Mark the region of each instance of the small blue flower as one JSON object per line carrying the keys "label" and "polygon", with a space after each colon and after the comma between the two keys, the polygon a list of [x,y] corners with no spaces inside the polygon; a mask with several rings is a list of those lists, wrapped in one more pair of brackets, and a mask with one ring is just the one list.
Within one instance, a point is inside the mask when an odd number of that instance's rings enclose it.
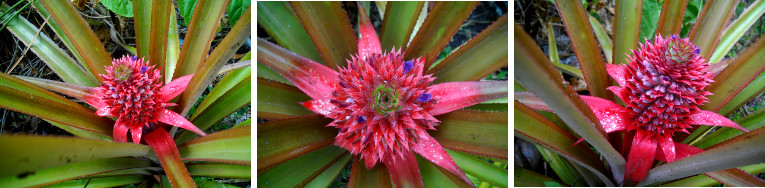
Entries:
{"label": "small blue flower", "polygon": [[148,67],[146,66],[141,66],[141,72],[142,74],[146,72]]}
{"label": "small blue flower", "polygon": [[357,123],[362,123],[366,122],[366,120],[365,116],[359,116],[357,120],[359,122]]}
{"label": "small blue flower", "polygon": [[403,66],[403,73],[406,74],[413,69],[413,61],[411,60],[407,61],[406,61]]}
{"label": "small blue flower", "polygon": [[416,102],[428,102],[431,98],[432,95],[428,93],[424,93],[420,95],[415,101]]}

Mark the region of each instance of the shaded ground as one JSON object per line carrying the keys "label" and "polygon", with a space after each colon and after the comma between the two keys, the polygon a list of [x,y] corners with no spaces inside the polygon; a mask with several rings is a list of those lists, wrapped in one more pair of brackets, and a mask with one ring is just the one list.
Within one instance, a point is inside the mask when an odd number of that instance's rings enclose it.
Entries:
{"label": "shaded ground", "polygon": [[[546,55],[549,55],[548,36],[546,32],[551,28],[554,33],[560,60],[564,64],[573,66],[579,68],[578,62],[569,38],[555,5],[552,1],[540,0],[520,0],[514,2],[514,13],[516,23],[520,25],[526,33],[530,35],[541,48]],[[555,178],[554,172],[543,163],[547,163],[541,156],[534,145],[519,139],[515,139],[515,165]],[[592,16],[594,13],[609,35],[613,37],[613,28],[611,24],[614,14],[614,2],[602,0],[587,0],[587,10]],[[745,49],[765,33],[765,17],[760,17],[753,25],[735,45],[727,55],[726,58],[734,57]],[[764,107],[765,107],[765,92],[761,94],[749,101],[738,110],[729,116],[732,120],[736,120]],[[744,10],[752,4],[755,0],[742,0],[737,7],[731,22],[737,19]],[[564,79],[569,80],[574,79],[574,85],[579,85],[582,80],[579,80],[570,75],[564,73]],[[580,94],[588,94],[585,87],[577,87]],[[683,24],[683,28],[691,28],[695,22]],[[756,175],[761,178],[765,177],[765,173],[760,173]],[[547,22],[552,22],[552,28],[548,27]]]}

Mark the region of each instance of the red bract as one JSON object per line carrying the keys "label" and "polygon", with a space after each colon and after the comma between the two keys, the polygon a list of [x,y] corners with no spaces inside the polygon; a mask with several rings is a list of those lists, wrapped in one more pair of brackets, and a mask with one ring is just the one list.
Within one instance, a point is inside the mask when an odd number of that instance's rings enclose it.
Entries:
{"label": "red bract", "polygon": [[[405,59],[400,51],[382,52],[378,37],[363,8],[359,7],[360,24],[359,28],[358,53],[348,61],[348,65],[337,72],[323,65],[309,60],[301,61],[288,69],[280,72],[288,80],[313,99],[302,103],[305,107],[334,121],[328,125],[339,129],[334,144],[346,149],[355,155],[360,155],[368,170],[381,161],[386,166],[396,187],[422,187],[423,182],[416,162],[415,153],[451,172],[469,185],[473,184],[451,158],[440,144],[426,132],[427,128],[434,131],[439,122],[434,116],[456,110],[488,100],[504,97],[505,94],[493,93],[490,88],[506,87],[507,81],[487,82],[454,82],[432,85],[430,83],[436,78],[425,74],[425,58]],[[263,46],[274,45],[261,40]]]}
{"label": "red bract", "polygon": [[593,111],[604,127],[606,132],[621,131],[635,131],[627,162],[624,180],[626,185],[633,185],[642,180],[653,163],[658,147],[662,153],[662,158],[670,162],[676,159],[676,147],[672,137],[675,132],[689,132],[685,129],[695,125],[729,126],[747,132],[746,129],[716,113],[699,109],[698,106],[708,101],[705,95],[712,95],[704,90],[711,80],[711,75],[707,70],[708,64],[704,63],[697,46],[689,42],[688,38],[682,39],[674,35],[669,38],[655,37],[653,44],[648,41],[640,46],[640,50],[634,51],[627,66],[607,65],[609,75],[619,83],[621,87],[614,86],[608,87],[628,106],[624,107],[610,101],[594,97],[582,96],[584,100]]}
{"label": "red bract", "polygon": [[144,127],[153,129],[154,125],[160,122],[179,127],[192,131],[203,136],[207,135],[180,115],[171,111],[164,108],[176,104],[167,102],[184,91],[193,75],[184,76],[162,86],[160,72],[142,60],[124,56],[120,59],[115,59],[112,66],[105,68],[109,75],[101,75],[104,79],[104,83],[100,86],[89,90],[89,95],[85,97],[84,101],[98,109],[97,114],[101,116],[109,116],[118,117],[113,130],[114,140],[118,142],[127,142],[126,134],[131,131],[133,143],[140,143]]}

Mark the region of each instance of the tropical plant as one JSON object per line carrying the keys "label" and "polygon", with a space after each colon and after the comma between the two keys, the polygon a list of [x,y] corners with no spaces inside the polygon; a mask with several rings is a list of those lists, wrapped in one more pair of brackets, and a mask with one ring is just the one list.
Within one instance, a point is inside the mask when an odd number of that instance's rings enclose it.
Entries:
{"label": "tropical plant", "polygon": [[[351,161],[349,187],[389,186],[393,183],[397,187],[448,186],[489,186],[507,187],[507,169],[493,165],[490,160],[507,164],[507,103],[481,103],[507,97],[507,81],[478,81],[507,64],[507,15],[503,16],[478,35],[442,60],[437,60],[438,56],[479,2],[436,2],[429,10],[424,2],[398,2],[376,3],[380,13],[384,12],[379,38],[367,12],[369,5],[350,3],[351,11],[358,10],[358,38],[339,2],[258,2],[258,24],[280,45],[258,38],[258,118],[264,121],[258,125],[258,186],[288,187],[301,186],[327,187]],[[418,31],[415,26],[419,15],[424,20]],[[416,32],[410,43],[409,37]]]}
{"label": "tropical plant", "polygon": [[[556,51],[550,50],[550,60],[546,57],[539,47],[519,25],[515,24],[515,77],[518,81],[515,87],[515,136],[537,145],[544,158],[549,161],[559,181],[525,169],[516,168],[516,177],[531,177],[515,180],[516,185],[545,185],[553,182],[561,185],[622,186],[708,186],[720,183],[730,186],[764,186],[765,182],[749,173],[764,172],[765,150],[760,144],[765,138],[759,112],[734,122],[725,117],[762,91],[764,63],[759,60],[765,52],[765,37],[761,37],[738,56],[724,61],[719,54],[727,54],[730,48],[765,10],[762,0],[755,1],[737,20],[730,23],[738,1],[706,1],[687,39],[679,36],[689,0],[664,1],[654,29],[642,29],[646,22],[641,23],[641,6],[645,15],[647,11],[642,1],[616,1],[615,6],[613,45],[597,19],[588,15],[581,1],[559,1],[555,3],[575,50],[581,69],[559,64]],[[563,79],[556,67],[565,73],[585,79],[590,96],[577,94]],[[639,37],[647,32],[649,36],[638,47]],[[725,126],[707,136],[711,126]],[[548,37],[554,38],[552,31],[548,31]],[[609,58],[605,62],[601,50]],[[588,144],[574,144],[583,140]],[[577,184],[579,178],[586,180]]]}
{"label": "tropical plant", "polygon": [[[193,10],[193,16],[186,16],[190,19],[182,49],[179,45],[179,29],[176,11],[171,1],[133,0],[120,3],[131,3],[130,13],[134,15],[136,46],[122,46],[135,53],[121,58],[115,54],[109,54],[71,1],[20,1],[10,7],[3,2],[0,6],[0,20],[17,39],[22,41],[60,77],[60,81],[0,73],[0,107],[38,117],[77,137],[62,137],[31,135],[0,135],[0,151],[4,159],[0,164],[0,185],[11,187],[59,186],[64,187],[110,187],[133,184],[143,187],[158,185],[178,187],[213,186],[231,186],[216,181],[208,177],[226,178],[250,181],[250,131],[249,120],[227,129],[213,132],[203,132],[234,112],[250,103],[250,81],[249,52],[237,63],[226,65],[249,37],[251,27],[249,6],[241,7],[247,11],[229,12],[229,17],[236,15],[238,21],[228,23],[230,27],[224,37],[214,42],[229,1],[198,0]],[[70,56],[46,35],[20,15],[21,7],[34,7],[74,56]],[[54,92],[79,99],[68,99]],[[210,85],[214,85],[207,94],[203,95]],[[225,74],[214,84],[214,79]],[[186,129],[177,132],[177,126]],[[102,1],[109,4],[116,1]],[[131,137],[133,143],[127,143]]]}

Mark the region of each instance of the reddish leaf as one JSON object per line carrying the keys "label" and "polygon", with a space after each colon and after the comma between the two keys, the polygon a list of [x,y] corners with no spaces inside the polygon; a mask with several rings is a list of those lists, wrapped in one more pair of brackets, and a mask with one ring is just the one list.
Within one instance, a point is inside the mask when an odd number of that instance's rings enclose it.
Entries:
{"label": "reddish leaf", "polygon": [[128,125],[125,124],[120,117],[116,122],[116,123],[113,129],[113,137],[115,142],[127,142],[127,138],[126,135],[129,129]]}
{"label": "reddish leaf", "polygon": [[595,97],[585,96],[580,96],[585,103],[591,108],[593,112],[599,120],[605,132],[608,133],[621,130],[626,130],[632,123],[626,112],[624,112],[624,107],[608,100],[603,99]]}
{"label": "reddish leaf", "polygon": [[258,38],[258,51],[257,60],[266,66],[283,76],[288,80],[313,99],[319,99],[326,98],[331,95],[337,83],[338,73],[330,68],[293,53],[287,50],[262,39]]}
{"label": "reddish leaf", "polygon": [[413,150],[429,161],[449,171],[471,186],[473,186],[473,184],[463,171],[461,169],[453,160],[439,143],[434,139],[428,135],[428,136],[424,138],[417,144],[412,148]]}
{"label": "reddish leaf", "polygon": [[[674,143],[675,149],[675,160],[677,160],[693,155],[703,152],[704,152],[704,150],[688,145],[681,143],[676,143],[678,142]],[[665,156],[665,154],[661,152],[657,151],[657,155],[655,155],[655,159],[660,161],[669,162]]]}
{"label": "reddish leaf", "polygon": [[613,92],[620,100],[624,101],[628,101],[626,90],[621,87],[617,86],[611,86],[607,88],[607,89]]}
{"label": "reddish leaf", "polygon": [[194,125],[185,118],[177,113],[170,110],[164,109],[159,113],[158,121],[169,124],[170,125],[182,128],[196,133],[202,136],[206,136],[206,134],[201,130]]}
{"label": "reddish leaf", "polygon": [[158,158],[173,187],[196,187],[181,159],[180,155],[173,139],[163,128],[158,128],[147,134],[145,138],[147,144],[151,146]]}
{"label": "reddish leaf", "polygon": [[433,85],[428,88],[436,103],[428,112],[433,116],[446,113],[482,102],[503,97],[507,97],[507,81],[473,81],[469,82],[451,82]]}
{"label": "reddish leaf", "polygon": [[381,47],[380,42],[377,35],[365,10],[364,11],[364,7],[359,5],[358,7],[359,11],[358,15],[359,17],[359,31],[360,37],[358,43],[358,57],[369,57],[373,54],[381,54]]}
{"label": "reddish leaf", "polygon": [[403,158],[399,158],[399,156],[393,156],[387,157],[384,163],[390,173],[391,179],[396,186],[397,187],[424,187],[423,182],[417,162],[414,153],[410,150],[404,152]]}
{"label": "reddish leaf", "polygon": [[383,188],[388,188],[392,187],[391,180],[389,174],[388,169],[380,165],[375,165],[372,169],[368,169],[364,168],[364,163],[360,156],[354,157],[351,172],[348,183],[349,187],[368,187],[372,188],[376,187]]}
{"label": "reddish leaf", "polygon": [[700,110],[696,113],[691,115],[692,124],[697,125],[723,126],[734,128],[745,132],[749,132],[747,129],[742,127],[736,123],[730,120],[723,116],[713,112],[704,110]]}
{"label": "reddish leaf", "polygon": [[622,86],[626,85],[625,84],[625,78],[626,70],[624,66],[617,65],[611,64],[606,64],[606,68],[608,73],[612,79],[613,79]]}
{"label": "reddish leaf", "polygon": [[132,135],[133,143],[140,144],[143,131],[143,127],[141,126],[134,126],[136,127],[132,127],[130,131]]}
{"label": "reddish leaf", "polygon": [[323,116],[327,116],[330,114],[330,110],[334,109],[335,107],[336,106],[330,103],[330,99],[313,99],[315,100],[311,100],[304,102],[300,102],[300,104],[304,106],[308,109],[318,114],[325,115]]}
{"label": "reddish leaf", "polygon": [[639,131],[635,135],[632,145],[627,161],[626,166],[624,180],[624,186],[633,186],[644,179],[653,163],[655,152],[656,154],[657,142],[646,135]]}
{"label": "reddish leaf", "polygon": [[662,137],[664,136],[658,136],[659,140],[658,140],[661,147],[659,148],[664,152],[656,152],[664,155],[667,162],[671,162],[675,160],[676,158],[676,147],[674,142],[673,141],[671,135],[666,138]]}
{"label": "reddish leaf", "polygon": [[190,74],[192,75],[188,75],[181,77],[177,78],[169,83],[160,88],[159,96],[161,101],[169,101],[185,91],[187,85],[192,78],[194,74]]}

